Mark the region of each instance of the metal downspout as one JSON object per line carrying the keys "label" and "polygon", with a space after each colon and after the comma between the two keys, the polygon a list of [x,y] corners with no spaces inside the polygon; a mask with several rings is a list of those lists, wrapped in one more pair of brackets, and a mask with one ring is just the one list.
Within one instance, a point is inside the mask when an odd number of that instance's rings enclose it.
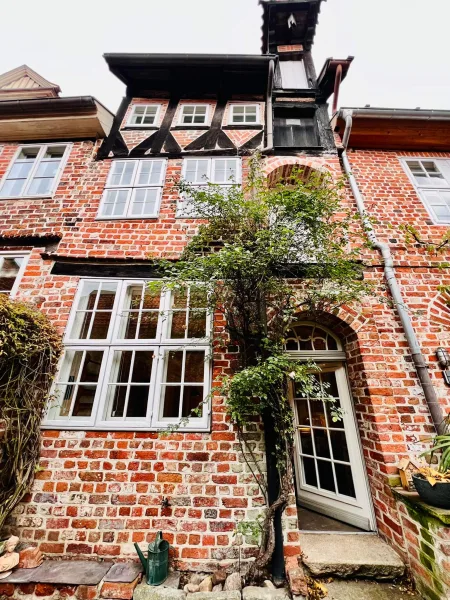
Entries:
{"label": "metal downspout", "polygon": [[266,147],[259,151],[263,154],[273,150],[274,141],[273,140],[273,102],[272,98],[275,67],[275,61],[273,58],[269,63],[268,82],[267,86],[266,103]]}
{"label": "metal downspout", "polygon": [[444,428],[443,423],[444,415],[429,374],[429,368],[422,353],[408,310],[396,278],[393,259],[389,245],[378,240],[375,232],[366,212],[364,200],[356,180],[352,172],[350,163],[347,154],[347,149],[353,121],[351,111],[344,111],[343,115],[346,123],[345,132],[343,138],[344,151],[341,158],[347,176],[366,232],[370,241],[380,252],[383,258],[385,278],[391,294],[407,340],[413,361],[436,431],[440,434]]}

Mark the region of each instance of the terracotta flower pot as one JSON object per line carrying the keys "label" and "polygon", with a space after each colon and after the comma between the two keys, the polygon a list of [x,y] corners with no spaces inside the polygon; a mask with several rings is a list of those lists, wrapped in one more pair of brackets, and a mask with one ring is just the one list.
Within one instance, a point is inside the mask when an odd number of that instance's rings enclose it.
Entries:
{"label": "terracotta flower pot", "polygon": [[445,509],[450,509],[450,482],[438,482],[433,486],[423,477],[419,475],[413,474],[413,481],[416,489],[423,501],[432,506]]}

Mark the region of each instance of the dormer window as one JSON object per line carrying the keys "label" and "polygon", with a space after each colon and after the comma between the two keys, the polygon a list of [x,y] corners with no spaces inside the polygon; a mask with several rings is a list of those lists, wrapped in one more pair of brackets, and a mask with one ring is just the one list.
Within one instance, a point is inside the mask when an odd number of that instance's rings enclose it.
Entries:
{"label": "dormer window", "polygon": [[179,123],[181,125],[188,125],[192,126],[197,125],[203,125],[207,124],[208,116],[208,108],[209,108],[207,104],[196,105],[192,104],[184,104],[181,108]]}
{"label": "dormer window", "polygon": [[127,124],[129,126],[135,127],[156,126],[158,122],[159,113],[161,107],[157,104],[141,104],[137,105],[134,105]]}
{"label": "dormer window", "polygon": [[230,124],[242,125],[245,124],[256,124],[260,122],[259,115],[259,105],[255,104],[235,104],[230,106]]}

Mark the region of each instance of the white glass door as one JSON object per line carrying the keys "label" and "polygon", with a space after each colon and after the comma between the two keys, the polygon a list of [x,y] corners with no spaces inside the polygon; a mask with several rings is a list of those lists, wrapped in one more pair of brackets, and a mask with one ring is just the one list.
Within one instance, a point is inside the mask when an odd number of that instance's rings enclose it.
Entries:
{"label": "white glass door", "polygon": [[[321,372],[315,375],[321,385],[321,390],[311,395],[302,395],[299,390],[294,390],[293,394],[296,434],[296,476],[298,499],[302,506],[365,530],[374,530],[374,519],[353,407],[350,395],[346,371],[343,363],[321,364]],[[331,396],[335,399],[335,405],[343,410],[343,418],[337,421],[333,420],[330,402],[324,399]]]}

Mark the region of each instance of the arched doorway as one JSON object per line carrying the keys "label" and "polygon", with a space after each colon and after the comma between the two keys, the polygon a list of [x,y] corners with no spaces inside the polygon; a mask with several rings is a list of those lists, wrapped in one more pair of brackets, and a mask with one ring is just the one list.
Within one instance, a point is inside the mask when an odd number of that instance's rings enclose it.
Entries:
{"label": "arched doorway", "polygon": [[[315,323],[300,322],[291,329],[286,342],[286,352],[294,359],[304,361],[311,360],[320,366],[321,371],[315,374],[321,389],[311,395],[303,395],[299,389],[293,389],[292,400],[295,419],[296,437],[295,459],[297,496],[299,505],[367,531],[375,530],[375,522],[352,400],[345,365],[345,353],[339,339],[328,329]],[[324,398],[332,396],[335,400],[335,405],[343,410],[342,420],[334,420],[331,408],[332,404]]]}

